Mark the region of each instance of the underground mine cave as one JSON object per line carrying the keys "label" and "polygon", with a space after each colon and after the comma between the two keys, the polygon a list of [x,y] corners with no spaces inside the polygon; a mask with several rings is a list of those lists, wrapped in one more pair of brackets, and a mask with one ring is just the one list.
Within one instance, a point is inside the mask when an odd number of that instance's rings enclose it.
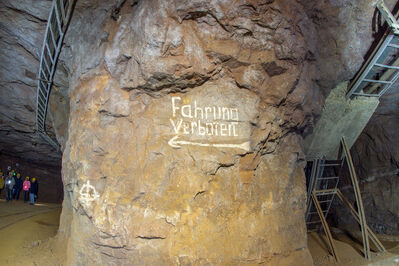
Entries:
{"label": "underground mine cave", "polygon": [[0,265],[380,265],[396,265],[399,261],[399,141],[396,134],[399,123],[399,25],[397,21],[399,5],[396,1],[354,0],[250,0],[104,0],[2,0],[0,4],[0,167],[3,176],[0,180]]}

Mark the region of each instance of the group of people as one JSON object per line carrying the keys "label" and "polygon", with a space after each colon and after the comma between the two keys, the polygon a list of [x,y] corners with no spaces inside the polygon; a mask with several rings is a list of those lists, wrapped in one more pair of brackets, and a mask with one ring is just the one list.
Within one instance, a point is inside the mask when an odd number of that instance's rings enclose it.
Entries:
{"label": "group of people", "polygon": [[31,205],[35,205],[34,204],[37,198],[38,190],[38,184],[36,178],[31,178],[28,176],[25,177],[25,180],[22,179],[20,173],[18,173],[9,166],[7,169],[6,176],[0,169],[0,194],[1,196],[1,191],[5,189],[6,193],[6,201],[8,202],[14,200],[19,200],[19,196],[22,190],[24,193],[24,201],[25,203],[29,201]]}

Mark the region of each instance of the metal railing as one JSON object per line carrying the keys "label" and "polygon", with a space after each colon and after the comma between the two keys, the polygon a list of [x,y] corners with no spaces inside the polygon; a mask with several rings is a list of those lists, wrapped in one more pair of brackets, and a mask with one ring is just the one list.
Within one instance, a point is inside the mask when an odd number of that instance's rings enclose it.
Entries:
{"label": "metal railing", "polygon": [[349,85],[349,89],[346,98],[348,99],[354,96],[380,97],[399,79],[399,24],[395,18],[387,8],[382,0],[377,3],[377,8],[389,26],[387,30],[369,58]]}
{"label": "metal railing", "polygon": [[38,77],[37,96],[36,115],[37,129],[39,134],[50,144],[59,151],[60,149],[59,144],[48,135],[46,131],[46,121],[49,98],[58,59],[62,48],[63,42],[71,16],[75,1],[76,0],[54,0],[50,11],[43,44],[41,56]]}

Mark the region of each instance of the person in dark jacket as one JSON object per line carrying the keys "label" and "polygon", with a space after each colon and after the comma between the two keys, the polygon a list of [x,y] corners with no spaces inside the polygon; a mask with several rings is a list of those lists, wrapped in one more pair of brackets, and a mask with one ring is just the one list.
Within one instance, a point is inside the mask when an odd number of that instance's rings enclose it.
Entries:
{"label": "person in dark jacket", "polygon": [[32,178],[32,180],[30,188],[30,205],[34,205],[35,201],[36,196],[37,198],[38,188],[38,184],[36,180],[36,178]]}
{"label": "person in dark jacket", "polygon": [[0,171],[0,197],[1,195],[1,191],[4,189],[5,181],[3,173]]}
{"label": "person in dark jacket", "polygon": [[15,178],[15,184],[13,190],[13,199],[19,200],[17,199],[19,199],[19,195],[23,185],[23,181],[21,177],[20,173],[18,173]]}
{"label": "person in dark jacket", "polygon": [[15,199],[16,186],[15,183],[16,185],[17,174],[13,169],[12,172],[12,177],[14,181],[14,184],[12,189],[11,194],[12,199]]}
{"label": "person in dark jacket", "polygon": [[7,169],[6,173],[6,177],[8,177],[10,172],[11,172],[11,166],[8,166]]}
{"label": "person in dark jacket", "polygon": [[8,201],[12,200],[12,192],[15,182],[15,181],[13,177],[11,171],[8,177],[7,177],[5,181],[6,195],[6,199],[7,203]]}

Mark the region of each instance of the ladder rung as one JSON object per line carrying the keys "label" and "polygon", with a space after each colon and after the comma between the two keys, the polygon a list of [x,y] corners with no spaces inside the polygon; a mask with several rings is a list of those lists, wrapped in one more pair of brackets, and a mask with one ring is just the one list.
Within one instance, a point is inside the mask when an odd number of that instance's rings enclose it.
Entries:
{"label": "ladder rung", "polygon": [[43,91],[45,90],[41,87],[40,86],[39,91],[43,98],[46,98],[46,96]]}
{"label": "ladder rung", "polygon": [[46,98],[44,97],[41,96],[43,95],[39,95],[38,100],[40,101],[38,101],[41,105],[46,106]]}
{"label": "ladder rung", "polygon": [[[309,212],[309,214],[318,214],[318,212]],[[321,211],[324,213],[328,211],[326,210]]]}
{"label": "ladder rung", "polygon": [[38,100],[39,98],[39,103],[41,100],[41,104],[44,106],[46,106],[46,104],[45,100],[44,100],[39,97]]}
{"label": "ladder rung", "polygon": [[63,0],[60,0],[60,4],[59,4],[61,12],[62,18],[64,21],[66,17],[65,13],[65,10],[63,2]]}
{"label": "ladder rung", "polygon": [[36,79],[42,82],[48,83],[48,80],[41,78],[41,75],[40,74],[44,72],[42,71],[40,71],[39,75],[40,76]]}
{"label": "ladder rung", "polygon": [[41,115],[43,113],[44,115],[44,109],[45,111],[44,107],[43,107],[39,105],[37,105],[37,109],[40,111],[37,113]]}
{"label": "ladder rung", "polygon": [[45,88],[45,90],[47,96],[51,88],[52,84],[52,82],[47,83],[47,86]]}
{"label": "ladder rung", "polygon": [[46,97],[47,97],[45,93],[42,88],[39,88],[40,95],[39,93],[38,98],[39,99],[43,101],[43,104],[47,103],[46,102]]}
{"label": "ladder rung", "polygon": [[336,176],[332,176],[334,177],[324,177],[316,179],[318,180],[322,180],[333,179],[337,179],[340,177]]}
{"label": "ladder rung", "polygon": [[42,84],[38,87],[38,91],[39,90],[41,94],[38,96],[41,97],[44,99],[48,96],[46,96],[47,94],[47,86],[46,86]]}
{"label": "ladder rung", "polygon": [[308,222],[305,224],[312,224],[318,223],[322,222],[319,220],[317,221]]}
{"label": "ladder rung", "polygon": [[359,96],[376,97],[380,97],[380,95],[378,94],[373,94],[359,93],[357,93],[355,92],[351,94]]}
{"label": "ladder rung", "polygon": [[38,98],[43,101],[43,104],[47,103],[46,102],[47,95],[47,91],[44,89],[40,87],[39,90],[40,94],[37,96],[39,96]]}
{"label": "ladder rung", "polygon": [[38,101],[39,102],[37,102],[39,107],[42,107],[43,111],[45,106],[42,104],[42,103]]}
{"label": "ladder rung", "polygon": [[328,200],[320,201],[318,202],[321,203],[332,202],[332,199]]}
{"label": "ladder rung", "polygon": [[391,66],[377,63],[376,62],[375,66],[391,69],[399,69],[399,66]]}
{"label": "ladder rung", "polygon": [[[49,83],[50,82],[44,79],[41,79],[39,78],[38,80],[43,83],[46,84],[47,84]],[[46,85],[43,85],[44,88]]]}
{"label": "ladder rung", "polygon": [[[46,111],[46,106],[42,104],[39,102],[38,102],[37,106],[37,110],[44,115],[44,114]],[[43,117],[44,119],[44,116]]]}
{"label": "ladder rung", "polygon": [[37,107],[37,115],[43,119],[44,119],[44,111],[43,110],[38,108],[38,105]]}
{"label": "ladder rung", "polygon": [[39,127],[38,129],[40,133],[41,130],[42,132],[45,131],[45,122],[44,124],[43,122],[38,125]]}
{"label": "ladder rung", "polygon": [[48,54],[48,56],[51,62],[51,65],[50,66],[52,67],[54,63],[53,56],[49,46],[49,42],[47,41],[45,46],[46,46]]}
{"label": "ladder rung", "polygon": [[54,9],[56,17],[57,24],[60,36],[64,35],[63,34],[61,23],[61,21],[58,11],[59,13],[58,9],[57,4],[58,1],[55,1]]}
{"label": "ladder rung", "polygon": [[339,166],[342,164],[320,164],[320,166]]}
{"label": "ladder rung", "polygon": [[48,78],[45,72],[43,66],[41,69],[41,72],[44,76],[44,81],[45,79],[47,83],[48,82]]}
{"label": "ladder rung", "polygon": [[43,120],[44,122],[43,118],[39,117],[37,117],[37,119],[41,124],[45,124],[44,123]]}
{"label": "ladder rung", "polygon": [[391,83],[393,82],[389,81],[378,80],[370,79],[363,79],[363,81],[375,83],[392,84]]}
{"label": "ladder rung", "polygon": [[327,163],[340,164],[342,163],[342,160],[325,160],[324,163]]}
{"label": "ladder rung", "polygon": [[[48,71],[49,75],[51,74],[51,71],[48,63],[45,56],[42,57],[42,62],[44,62]],[[47,44],[44,45],[47,46]]]}
{"label": "ladder rung", "polygon": [[330,189],[332,190],[316,190],[313,192],[317,195],[315,196],[320,196],[327,195],[336,194],[336,190]]}
{"label": "ladder rung", "polygon": [[37,120],[42,123],[44,124],[45,119],[43,117],[39,115],[41,113],[38,113]]}
{"label": "ladder rung", "polygon": [[42,119],[44,122],[44,116],[43,112],[38,111],[37,113],[37,117]]}
{"label": "ladder rung", "polygon": [[43,121],[44,119],[44,112],[40,112],[40,109],[37,113],[37,116],[41,118]]}
{"label": "ladder rung", "polygon": [[389,46],[395,48],[399,48],[399,45],[393,44],[391,43],[386,46]]}
{"label": "ladder rung", "polygon": [[45,106],[45,102],[43,102],[43,100],[39,98],[40,100],[41,101],[37,101],[39,107],[40,105],[43,109],[43,111]]}
{"label": "ladder rung", "polygon": [[313,228],[315,229],[307,230],[307,232],[316,232],[320,230],[320,228]]}
{"label": "ladder rung", "polygon": [[56,41],[52,27],[49,27],[49,33],[50,31],[49,35],[50,34],[53,45],[55,48],[57,46]]}

